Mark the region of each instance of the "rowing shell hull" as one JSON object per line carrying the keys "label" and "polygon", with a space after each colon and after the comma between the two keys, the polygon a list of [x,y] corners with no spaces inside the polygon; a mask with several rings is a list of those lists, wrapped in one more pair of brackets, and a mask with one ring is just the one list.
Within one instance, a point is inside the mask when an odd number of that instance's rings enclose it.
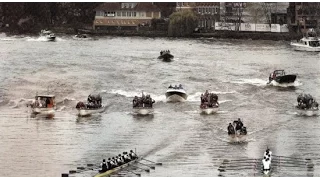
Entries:
{"label": "rowing shell hull", "polygon": [[219,108],[217,107],[215,108],[206,108],[204,109],[200,108],[200,113],[203,114],[210,115],[208,114],[213,114],[217,113]]}
{"label": "rowing shell hull", "polygon": [[37,115],[40,114],[38,115],[50,116],[54,116],[55,112],[54,108],[33,108],[32,111],[32,113]]}
{"label": "rowing shell hull", "polygon": [[318,116],[319,114],[319,110],[311,110],[313,109],[306,110],[302,110],[297,108],[297,112],[299,115],[308,116]]}
{"label": "rowing shell hull", "polygon": [[153,114],[154,110],[153,108],[133,108],[133,112],[140,115],[144,115]]}
{"label": "rowing shell hull", "polygon": [[109,177],[113,174],[117,172],[126,167],[128,167],[128,166],[137,162],[140,160],[141,160],[141,158],[137,158],[139,159],[136,159],[120,166],[107,171],[103,173],[100,173],[94,176],[95,177]]}
{"label": "rowing shell hull", "polygon": [[78,110],[78,116],[83,116],[81,117],[85,116],[89,116],[93,114],[100,113],[104,112],[106,108],[105,106],[103,107],[102,107],[98,109],[82,109]]}

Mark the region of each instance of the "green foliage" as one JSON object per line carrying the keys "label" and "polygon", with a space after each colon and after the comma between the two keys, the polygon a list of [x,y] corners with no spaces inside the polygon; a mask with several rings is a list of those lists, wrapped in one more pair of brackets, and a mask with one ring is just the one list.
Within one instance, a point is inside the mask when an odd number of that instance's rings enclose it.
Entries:
{"label": "green foliage", "polygon": [[197,16],[194,11],[188,10],[184,10],[182,11],[176,12],[171,15],[170,16],[170,20],[168,32],[169,36],[175,36],[173,37],[183,36],[187,36],[193,33],[193,31],[198,25]]}

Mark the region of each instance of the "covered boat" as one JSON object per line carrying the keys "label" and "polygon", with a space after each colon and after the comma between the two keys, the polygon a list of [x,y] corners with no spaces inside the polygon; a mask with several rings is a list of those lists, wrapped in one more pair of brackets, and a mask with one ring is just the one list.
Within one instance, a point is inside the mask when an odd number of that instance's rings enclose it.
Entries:
{"label": "covered boat", "polygon": [[301,39],[297,42],[291,42],[290,44],[293,48],[294,50],[299,51],[304,51],[319,52],[320,50],[320,42],[314,30],[312,29],[310,29],[306,34],[306,36]]}
{"label": "covered boat", "polygon": [[162,59],[163,61],[170,62],[174,57],[175,56],[171,55],[169,50],[165,50],[160,52],[160,57],[159,55],[158,59]]}
{"label": "covered boat", "polygon": [[54,33],[51,32],[53,31],[47,30],[41,30],[40,35],[41,37],[45,37],[47,40],[48,41],[55,41],[56,37]]}
{"label": "covered boat", "polygon": [[144,95],[143,91],[142,93],[142,96],[140,97],[135,96],[133,100],[133,111],[135,114],[144,115],[152,114],[154,111],[153,107],[153,103],[155,103],[155,100],[152,99],[150,95]]}
{"label": "covered boat", "polygon": [[315,100],[310,94],[300,94],[297,98],[298,105],[296,106],[297,112],[299,115],[312,116],[319,115],[319,105]]}
{"label": "covered boat", "polygon": [[187,99],[187,95],[181,84],[179,86],[175,85],[174,87],[170,85],[167,90],[166,93],[165,92],[167,102],[182,102],[186,100]]}
{"label": "covered boat", "polygon": [[91,95],[88,96],[87,103],[79,102],[77,103],[76,108],[78,111],[78,116],[88,116],[92,114],[100,113],[105,111],[106,107],[107,106],[102,105],[102,99],[100,95],[99,94],[93,95],[89,94]]}
{"label": "covered boat", "polygon": [[232,124],[230,122],[228,127],[228,129],[227,127],[229,137],[232,143],[233,142],[242,142],[246,141],[247,131],[246,127],[243,124],[240,118],[237,119],[239,120],[235,120]]}
{"label": "covered boat", "polygon": [[212,93],[208,93],[208,90],[205,90],[207,91],[203,94],[201,94],[200,100],[201,98],[200,110],[201,114],[213,114],[217,112],[219,108],[218,97],[216,94]]}
{"label": "covered boat", "polygon": [[270,74],[269,79],[268,85],[269,84],[273,81],[274,81],[280,84],[287,83],[294,83],[296,79],[297,75],[293,74],[286,75],[284,70],[275,70],[274,72]]}
{"label": "covered boat", "polygon": [[31,103],[32,113],[36,115],[41,115],[49,117],[53,117],[55,113],[56,104],[55,100],[55,96],[53,95],[36,95],[35,98],[35,100]]}

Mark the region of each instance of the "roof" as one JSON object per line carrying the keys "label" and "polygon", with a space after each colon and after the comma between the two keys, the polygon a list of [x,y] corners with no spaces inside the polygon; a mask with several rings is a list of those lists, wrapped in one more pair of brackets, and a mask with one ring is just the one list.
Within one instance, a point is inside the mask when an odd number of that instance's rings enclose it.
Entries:
{"label": "roof", "polygon": [[94,25],[97,26],[101,25],[108,26],[138,26],[140,24],[144,24],[151,23],[151,19],[97,19],[95,20],[94,21]]}
{"label": "roof", "polygon": [[144,11],[146,11],[151,12],[149,11],[157,12],[159,11],[160,13],[160,9],[157,6],[150,2],[139,2],[135,7],[131,8],[121,8],[121,2],[114,2],[110,3],[104,3],[95,8],[95,11],[101,10],[106,11],[126,10]]}
{"label": "roof", "polygon": [[50,97],[51,98],[56,96],[54,95],[36,95],[36,97]]}

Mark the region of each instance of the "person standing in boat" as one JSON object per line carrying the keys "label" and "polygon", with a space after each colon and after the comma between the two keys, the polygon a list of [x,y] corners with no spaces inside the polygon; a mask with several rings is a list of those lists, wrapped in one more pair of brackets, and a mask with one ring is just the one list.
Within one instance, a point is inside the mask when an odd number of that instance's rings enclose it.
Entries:
{"label": "person standing in boat", "polygon": [[234,127],[231,123],[229,123],[228,130],[228,135],[232,135],[235,134]]}
{"label": "person standing in boat", "polygon": [[104,158],[103,161],[101,164],[101,170],[98,172],[102,173],[107,171],[108,167],[107,168],[107,164]]}

